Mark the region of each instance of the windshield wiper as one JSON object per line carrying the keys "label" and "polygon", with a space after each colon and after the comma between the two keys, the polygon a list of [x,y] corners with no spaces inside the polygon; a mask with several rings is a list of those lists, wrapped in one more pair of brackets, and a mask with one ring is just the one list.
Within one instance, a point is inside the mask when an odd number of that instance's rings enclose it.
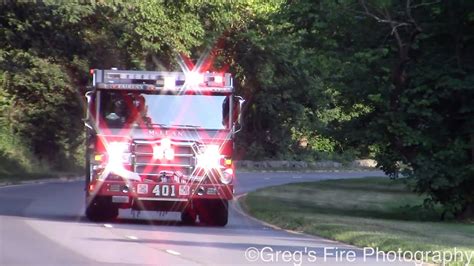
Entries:
{"label": "windshield wiper", "polygon": [[161,127],[169,127],[169,125],[158,123],[146,123],[148,127],[152,127],[156,126]]}
{"label": "windshield wiper", "polygon": [[174,127],[189,128],[201,128],[201,126],[192,125],[186,124],[179,124],[177,125],[170,125],[170,127]]}
{"label": "windshield wiper", "polygon": [[175,124],[171,125],[159,123],[147,123],[147,126],[150,127],[162,127],[169,128],[173,127],[186,128],[201,128],[201,126],[192,125],[186,124]]}

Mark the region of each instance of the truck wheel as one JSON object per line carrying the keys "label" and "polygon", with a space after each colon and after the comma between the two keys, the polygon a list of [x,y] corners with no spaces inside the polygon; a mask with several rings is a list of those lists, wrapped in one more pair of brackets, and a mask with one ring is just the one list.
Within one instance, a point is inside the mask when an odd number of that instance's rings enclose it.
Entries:
{"label": "truck wheel", "polygon": [[195,210],[191,209],[185,209],[181,214],[181,218],[182,224],[189,225],[194,225],[196,221],[197,216]]}
{"label": "truck wheel", "polygon": [[90,156],[88,152],[86,154],[85,176],[85,190],[88,195],[90,181],[91,177],[91,170],[92,168],[90,162]]}
{"label": "truck wheel", "polygon": [[223,200],[217,199],[219,200],[201,200],[198,206],[198,211],[200,222],[208,225],[215,226],[225,226],[228,222],[228,200]]}
{"label": "truck wheel", "polygon": [[103,221],[112,220],[118,217],[119,212],[118,211],[118,207],[113,205],[110,197],[99,197],[99,196],[94,198],[86,208],[86,217],[90,220],[95,222],[99,222]]}

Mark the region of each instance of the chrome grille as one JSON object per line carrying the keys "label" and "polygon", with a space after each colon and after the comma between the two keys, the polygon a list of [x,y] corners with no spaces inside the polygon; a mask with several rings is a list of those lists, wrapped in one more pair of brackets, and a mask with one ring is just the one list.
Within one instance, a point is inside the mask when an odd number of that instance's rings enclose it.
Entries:
{"label": "chrome grille", "polygon": [[161,160],[155,159],[153,157],[153,146],[160,145],[160,140],[155,141],[135,140],[134,139],[132,149],[134,171],[140,175],[145,176],[158,176],[161,171],[179,171],[185,175],[190,175],[196,165],[194,153],[196,143],[193,142],[172,141],[171,146],[174,151],[174,158],[171,162],[165,159]]}

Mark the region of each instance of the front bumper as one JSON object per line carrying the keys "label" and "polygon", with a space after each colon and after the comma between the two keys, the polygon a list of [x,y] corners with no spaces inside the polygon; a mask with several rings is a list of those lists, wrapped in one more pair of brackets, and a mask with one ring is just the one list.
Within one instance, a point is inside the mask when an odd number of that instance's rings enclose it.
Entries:
{"label": "front bumper", "polygon": [[158,202],[187,202],[191,200],[204,199],[222,199],[229,200],[233,199],[233,185],[217,184],[185,183],[187,184],[180,183],[146,182],[131,182],[106,180],[93,182],[89,188],[89,195],[96,196],[111,196],[114,203],[131,203],[133,200]]}

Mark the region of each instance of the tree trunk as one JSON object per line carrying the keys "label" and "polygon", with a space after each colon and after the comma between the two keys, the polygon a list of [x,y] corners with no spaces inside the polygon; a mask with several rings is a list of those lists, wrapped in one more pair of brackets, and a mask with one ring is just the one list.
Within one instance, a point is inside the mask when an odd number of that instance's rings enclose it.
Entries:
{"label": "tree trunk", "polygon": [[470,137],[471,145],[471,163],[474,163],[474,133],[471,133]]}
{"label": "tree trunk", "polygon": [[474,202],[470,202],[464,207],[462,211],[457,214],[456,217],[458,220],[474,220]]}

